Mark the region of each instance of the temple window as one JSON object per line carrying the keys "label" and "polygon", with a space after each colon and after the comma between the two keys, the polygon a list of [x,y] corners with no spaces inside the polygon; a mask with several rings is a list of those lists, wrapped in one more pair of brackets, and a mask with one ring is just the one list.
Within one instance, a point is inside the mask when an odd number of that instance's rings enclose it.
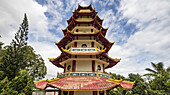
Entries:
{"label": "temple window", "polygon": [[71,67],[71,65],[68,65],[67,70],[69,71]]}
{"label": "temple window", "polygon": [[93,29],[91,29],[91,32],[93,32]]}
{"label": "temple window", "polygon": [[100,72],[101,69],[101,66],[99,64],[97,68]]}
{"label": "temple window", "polygon": [[78,29],[76,29],[76,32],[78,32]]}
{"label": "temple window", "polygon": [[86,44],[82,44],[82,47],[85,48],[88,46]]}

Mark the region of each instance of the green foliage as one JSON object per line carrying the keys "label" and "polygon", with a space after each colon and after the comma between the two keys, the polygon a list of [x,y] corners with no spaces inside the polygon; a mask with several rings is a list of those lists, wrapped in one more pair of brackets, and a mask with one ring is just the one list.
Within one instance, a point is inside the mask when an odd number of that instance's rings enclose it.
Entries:
{"label": "green foliage", "polygon": [[41,79],[45,77],[46,73],[46,67],[44,61],[40,55],[37,55],[32,47],[27,45],[28,35],[28,23],[27,18],[25,13],[23,22],[20,26],[19,29],[15,35],[15,38],[14,38],[9,46],[6,46],[2,49],[1,47],[0,54],[0,94],[5,95],[30,95],[34,86],[33,81],[33,80],[37,79]]}
{"label": "green foliage", "polygon": [[133,95],[132,91],[130,90],[123,90],[122,88],[118,87],[110,90],[109,95]]}
{"label": "green foliage", "polygon": [[[137,74],[132,74],[132,73],[128,75],[128,78],[124,78],[126,77],[120,75],[112,74],[112,78],[119,79],[121,78],[125,80],[135,81],[135,83],[132,89],[133,90],[124,90],[118,87],[118,88],[111,89],[110,91],[110,95],[170,95],[169,92],[170,94],[170,67],[169,67],[166,69],[164,69],[164,66],[162,62],[160,62],[156,64],[155,63],[151,63],[152,67],[153,65],[154,70],[150,69],[151,68],[147,68],[145,69],[151,73],[145,74],[143,75],[148,78],[149,78],[149,80],[147,83],[146,80],[143,79],[141,75]],[[150,78],[151,77],[153,78]]]}
{"label": "green foliage", "polygon": [[117,76],[115,73],[111,73],[111,77],[117,79],[117,80],[122,79],[124,79],[125,81],[125,77],[121,75],[118,74]]}
{"label": "green foliage", "polygon": [[27,72],[26,70],[22,70],[18,73],[20,74],[14,78],[10,81],[9,81],[7,77],[3,80],[2,79],[1,84],[3,84],[2,93],[0,94],[5,95],[31,95],[32,93],[32,88],[34,87],[32,82],[33,82],[31,78]]}

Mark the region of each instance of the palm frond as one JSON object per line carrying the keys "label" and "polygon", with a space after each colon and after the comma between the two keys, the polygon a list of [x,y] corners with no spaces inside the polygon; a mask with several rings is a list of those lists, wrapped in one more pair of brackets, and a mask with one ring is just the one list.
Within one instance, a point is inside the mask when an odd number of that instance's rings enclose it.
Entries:
{"label": "palm frond", "polygon": [[157,71],[161,71],[164,70],[164,64],[162,62],[158,62],[160,63],[157,63]]}
{"label": "palm frond", "polygon": [[157,70],[157,65],[155,63],[151,62],[152,67],[156,70]]}
{"label": "palm frond", "polygon": [[157,72],[149,68],[144,69],[155,74],[157,73]]}
{"label": "palm frond", "polygon": [[148,73],[149,74],[145,74],[142,76],[158,76],[156,74]]}

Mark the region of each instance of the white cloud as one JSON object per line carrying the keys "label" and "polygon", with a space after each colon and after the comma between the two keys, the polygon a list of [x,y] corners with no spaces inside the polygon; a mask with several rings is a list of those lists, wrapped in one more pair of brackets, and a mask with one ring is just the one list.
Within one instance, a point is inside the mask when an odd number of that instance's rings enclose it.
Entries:
{"label": "white cloud", "polygon": [[[48,57],[57,57],[59,51],[55,45],[56,44],[49,43],[52,41],[59,41],[57,35],[53,35],[52,33],[48,31],[48,23],[47,18],[44,14],[47,10],[47,8],[48,7],[39,5],[38,3],[32,0],[13,0],[9,1],[5,0],[1,0],[0,3],[0,18],[1,16],[0,23],[0,34],[2,37],[0,40],[7,45],[8,44],[11,42],[14,37],[14,35],[18,29],[19,26],[22,22],[24,14],[25,13],[27,14],[29,25],[29,35],[31,35],[29,39],[29,45],[31,44],[35,50],[37,54],[40,54],[43,58],[47,67],[47,76],[52,77],[48,75],[53,75],[54,78],[56,76],[56,72],[59,71],[61,72],[61,69],[57,69],[53,64],[48,61]],[[47,42],[38,42],[39,39],[43,39],[42,38]]]}
{"label": "white cloud", "polygon": [[170,66],[170,63],[168,63],[170,60],[170,54],[169,56],[170,50],[170,41],[169,39],[170,35],[169,30],[170,32],[170,27],[168,26],[170,21],[170,14],[169,16],[170,9],[170,5],[169,7],[170,2],[166,0],[123,0],[119,9],[119,11],[122,15],[121,19],[128,19],[128,24],[132,23],[137,25],[137,27],[140,30],[133,35],[130,36],[130,37],[124,45],[120,46],[114,45],[116,46],[111,49],[110,54],[112,56],[116,56],[122,57],[122,61],[116,66],[111,69],[107,70],[117,72],[123,74],[127,74],[131,72],[140,73],[142,74],[145,73],[147,72],[143,70],[147,67],[151,67],[150,62],[154,62],[156,63],[160,62],[164,62],[165,66],[166,67]]}
{"label": "white cloud", "polygon": [[[44,7],[40,5],[36,2],[32,0],[24,0],[20,1],[18,0],[14,0],[10,1],[10,2],[5,0],[1,0],[0,3],[0,17],[1,15],[0,26],[1,30],[0,33],[2,37],[2,41],[9,44],[9,43],[14,36],[14,34],[18,29],[20,23],[22,22],[24,13],[27,13],[27,15],[29,23],[29,33],[36,39],[34,40],[38,40],[40,37],[46,39],[51,40],[53,41],[56,36],[55,36],[49,32],[48,31],[48,24],[46,16],[45,17],[44,13],[47,9],[44,5]],[[35,39],[31,39],[29,40],[33,40]]]}

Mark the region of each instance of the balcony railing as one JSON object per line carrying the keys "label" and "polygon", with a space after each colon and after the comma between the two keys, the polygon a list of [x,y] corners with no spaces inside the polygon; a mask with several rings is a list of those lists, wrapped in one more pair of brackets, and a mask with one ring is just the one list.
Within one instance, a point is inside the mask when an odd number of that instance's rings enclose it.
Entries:
{"label": "balcony railing", "polygon": [[69,51],[74,52],[94,52],[101,51],[97,48],[72,48],[70,49],[69,50]]}
{"label": "balcony railing", "polygon": [[58,72],[57,77],[57,78],[61,78],[69,76],[78,76],[91,77],[98,77],[111,78],[111,75],[110,74],[100,73],[98,71],[94,72],[72,72],[70,71],[65,73],[61,73],[59,74]]}
{"label": "balcony railing", "polygon": [[67,50],[67,49],[60,48],[64,51],[67,52],[103,52],[107,49],[106,48],[102,50],[101,50],[96,47],[97,48],[77,48],[73,47],[75,48],[71,47],[71,48]]}

